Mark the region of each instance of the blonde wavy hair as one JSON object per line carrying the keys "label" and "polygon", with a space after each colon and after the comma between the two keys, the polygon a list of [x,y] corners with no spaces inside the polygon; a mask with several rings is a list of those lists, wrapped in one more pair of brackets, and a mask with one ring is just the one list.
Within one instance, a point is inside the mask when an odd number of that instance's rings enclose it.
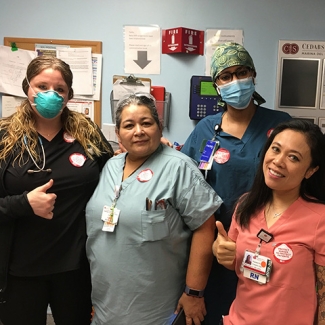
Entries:
{"label": "blonde wavy hair", "polygon": [[[24,141],[25,136],[28,143],[29,149],[34,159],[40,160],[36,149],[38,142],[38,134],[35,125],[35,119],[33,110],[28,99],[25,99],[17,109],[17,112],[8,117],[0,119],[0,132],[3,133],[0,145],[0,160],[5,160],[17,149],[14,160],[19,159],[19,164],[23,163],[23,155],[26,148]],[[89,158],[93,159],[93,155],[100,156],[104,151],[113,154],[111,149],[103,139],[99,130],[98,126],[83,114],[78,112],[70,111],[66,106],[62,112],[61,117],[63,129],[79,142],[83,147]],[[69,91],[68,95],[69,99],[73,98],[73,93],[72,84],[73,76],[68,64],[61,60],[54,57],[46,56],[41,56],[32,60],[27,68],[26,75],[22,83],[23,92],[27,95],[29,87],[27,80],[29,81],[44,70],[49,68],[60,71],[64,80],[68,87]]]}

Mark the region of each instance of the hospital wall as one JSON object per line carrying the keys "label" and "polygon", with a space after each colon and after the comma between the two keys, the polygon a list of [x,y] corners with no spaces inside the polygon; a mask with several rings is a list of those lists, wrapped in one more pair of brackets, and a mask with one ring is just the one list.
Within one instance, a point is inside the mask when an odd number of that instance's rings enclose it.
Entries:
{"label": "hospital wall", "polygon": [[[166,0],[162,1],[152,0],[86,0],[44,1],[0,0],[0,37],[2,45],[4,37],[50,38],[57,39],[94,40],[103,42],[102,110],[102,122],[111,123],[110,94],[112,90],[112,75],[124,74],[124,58],[123,25],[157,25],[162,29],[182,26],[197,30],[216,29],[242,29],[244,33],[244,45],[253,57],[257,72],[257,90],[266,100],[265,107],[274,108],[278,43],[279,39],[296,40],[325,40],[325,6],[323,0],[214,0]],[[164,128],[164,136],[173,141],[183,143],[194,127],[196,122],[189,119],[189,103],[190,79],[192,75],[205,75],[205,56],[181,54],[174,55],[161,54],[161,73],[157,75],[136,75],[140,77],[150,77],[153,85],[163,85],[172,96],[171,113],[168,128]]]}

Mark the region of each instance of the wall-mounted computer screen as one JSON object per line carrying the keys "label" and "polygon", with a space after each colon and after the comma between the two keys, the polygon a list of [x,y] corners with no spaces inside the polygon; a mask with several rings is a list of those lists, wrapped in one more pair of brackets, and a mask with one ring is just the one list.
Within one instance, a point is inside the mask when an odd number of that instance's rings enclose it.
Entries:
{"label": "wall-mounted computer screen", "polygon": [[320,92],[319,94],[321,75],[321,64],[320,59],[302,58],[282,58],[281,63],[280,70],[279,107],[304,108],[317,108],[319,105],[319,100]]}

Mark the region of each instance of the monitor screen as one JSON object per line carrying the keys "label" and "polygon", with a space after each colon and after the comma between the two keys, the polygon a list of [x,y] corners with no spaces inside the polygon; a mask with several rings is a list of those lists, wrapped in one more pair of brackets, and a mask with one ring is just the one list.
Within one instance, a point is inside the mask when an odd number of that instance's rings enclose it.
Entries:
{"label": "monitor screen", "polygon": [[210,81],[201,81],[200,84],[200,95],[207,96],[216,96],[218,95],[215,88],[214,87],[212,82]]}
{"label": "monitor screen", "polygon": [[318,100],[319,94],[320,66],[320,59],[288,58],[282,58],[281,68],[280,85],[279,107],[304,108],[316,108]]}

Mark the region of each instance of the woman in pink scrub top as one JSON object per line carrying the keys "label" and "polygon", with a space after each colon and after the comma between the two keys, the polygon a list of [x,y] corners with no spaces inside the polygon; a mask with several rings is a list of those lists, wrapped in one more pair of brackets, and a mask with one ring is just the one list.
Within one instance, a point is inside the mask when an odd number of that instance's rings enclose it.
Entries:
{"label": "woman in pink scrub top", "polygon": [[[239,278],[236,296],[228,314],[219,322],[226,325],[289,324],[302,325],[325,324],[325,151],[325,139],[318,126],[303,120],[292,120],[279,124],[273,131],[264,148],[260,165],[251,191],[240,198],[228,234],[224,229],[222,223],[216,222],[219,233],[213,245],[213,251],[219,263],[230,269],[235,270]],[[249,254],[253,256],[250,264],[246,259]]]}

